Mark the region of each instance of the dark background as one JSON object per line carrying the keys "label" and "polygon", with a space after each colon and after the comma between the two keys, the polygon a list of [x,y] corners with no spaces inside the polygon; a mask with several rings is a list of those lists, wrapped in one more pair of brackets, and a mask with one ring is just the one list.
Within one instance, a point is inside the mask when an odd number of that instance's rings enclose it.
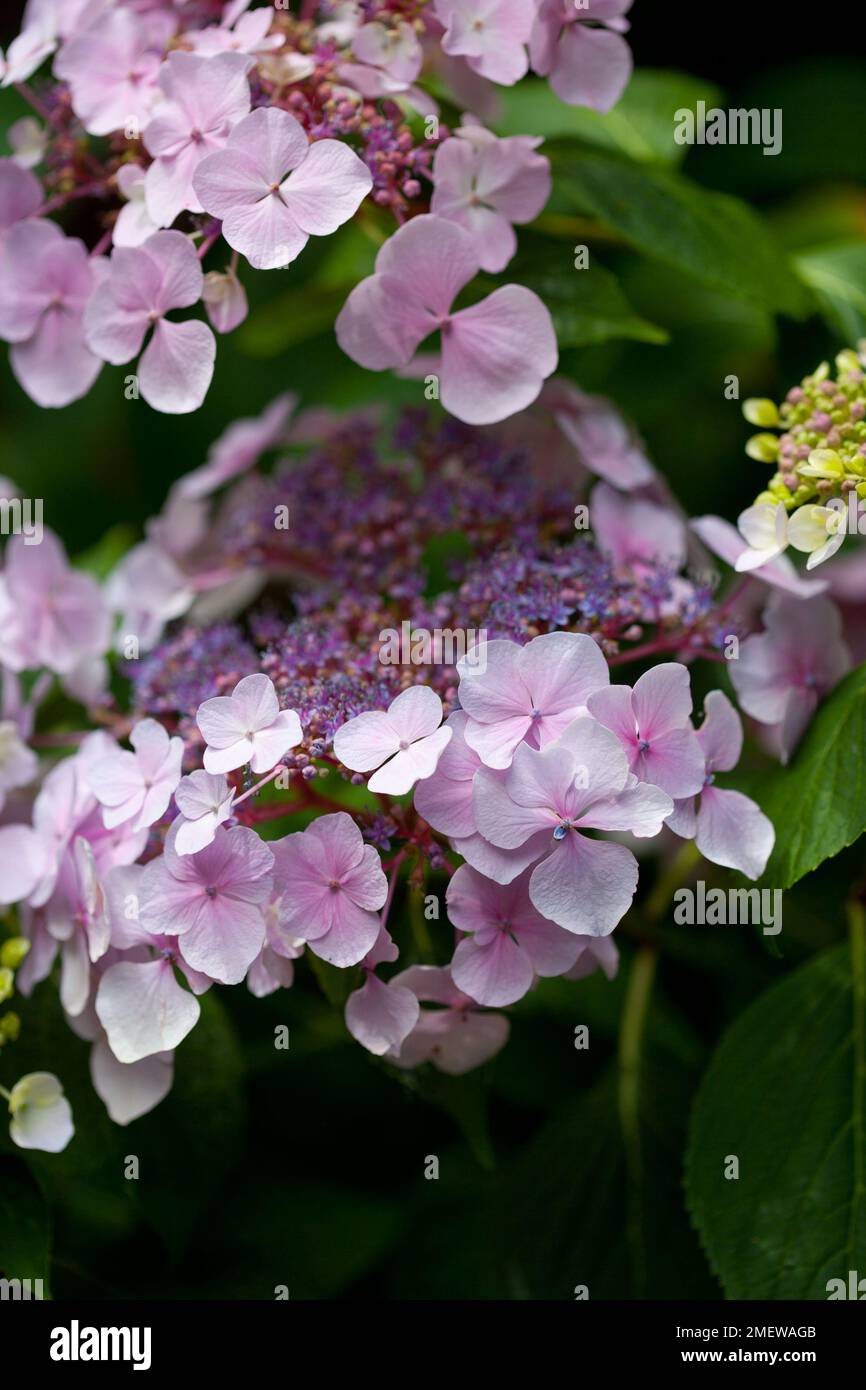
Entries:
{"label": "dark background", "polygon": [[[629,1247],[629,1208],[610,1076],[633,944],[623,931],[624,969],[614,986],[594,978],[578,988],[553,980],[513,1010],[513,1039],[491,1073],[456,1086],[436,1078],[400,1081],[345,1037],[339,1011],[323,1003],[308,972],[290,993],[255,1002],[240,988],[206,1001],[204,1021],[179,1052],[176,1091],[154,1114],[122,1132],[112,1127],[87,1086],[86,1049],[69,1036],[46,986],[28,1013],[17,1057],[35,1068],[61,1056],[81,1135],[63,1164],[37,1159],[35,1167],[54,1205],[54,1293],[90,1297],[272,1297],[275,1284],[288,1284],[292,1297],[421,1298],[570,1298],[573,1285],[589,1281],[593,1297],[719,1297],[680,1201],[681,1157],[693,1089],[723,1029],[766,986],[844,929],[826,889],[853,877],[853,867],[839,860],[786,896],[785,959],[745,932],[669,929],[649,1023],[647,1069],[651,1141],[647,1152],[646,1259],[636,1262]],[[336,348],[331,326],[339,298],[327,298],[329,255],[365,274],[373,249],[349,232],[333,247],[311,247],[289,273],[243,273],[253,312],[240,332],[219,340],[216,376],[202,411],[172,418],[123,399],[123,369],[106,368],[88,398],[59,413],[39,410],[0,365],[0,469],[45,502],[45,515],[76,555],[122,523],[134,538],[178,474],[200,463],[210,442],[235,418],[256,413],[283,389],[298,389],[305,404],[416,400],[417,387],[357,370]],[[636,0],[630,37],[637,66],[680,69],[718,84],[725,106],[783,106],[785,149],[774,161],[753,148],[690,150],[683,168],[697,182],[744,197],[767,214],[789,249],[808,244],[816,215],[825,234],[866,236],[866,62],[844,10]],[[637,421],[658,464],[691,513],[714,511],[732,518],[755,495],[755,466],[742,454],[748,428],[721,388],[727,372],[740,374],[744,395],[777,395],[841,345],[819,319],[774,322],[623,251],[603,253],[640,312],[672,333],[668,347],[615,343],[567,354],[562,368],[583,386],[610,394]],[[25,109],[9,92],[0,94],[0,129]],[[273,1028],[285,1022],[293,1029],[290,1053],[274,1053]],[[143,1159],[139,1184],[118,1180],[128,1153]],[[588,1054],[572,1049],[577,1023],[589,1023],[593,1042]],[[14,5],[3,12],[4,43],[17,31]],[[422,1177],[428,1155],[441,1159],[439,1182]]]}

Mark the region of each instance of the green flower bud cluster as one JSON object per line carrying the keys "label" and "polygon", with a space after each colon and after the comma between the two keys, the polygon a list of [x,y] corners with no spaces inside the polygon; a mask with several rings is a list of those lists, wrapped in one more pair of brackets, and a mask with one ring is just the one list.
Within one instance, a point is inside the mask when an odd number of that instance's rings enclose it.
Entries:
{"label": "green flower bud cluster", "polygon": [[745,452],[756,461],[776,465],[777,470],[755,504],[784,502],[787,512],[816,501],[825,505],[830,498],[846,498],[851,491],[866,499],[866,343],[860,343],[860,352],[847,348],[835,358],[836,377],[826,362],[789,392],[779,407],[769,399],[750,399],[744,402],[743,412],[747,420],[762,431],[749,440]]}
{"label": "green flower bud cluster", "polygon": [[[24,937],[14,936],[0,943],[0,1003],[6,1002],[14,992],[15,972],[26,956],[30,948],[30,943]],[[0,1017],[0,1048],[7,1042],[17,1040],[20,1032],[20,1017],[11,1010]]]}

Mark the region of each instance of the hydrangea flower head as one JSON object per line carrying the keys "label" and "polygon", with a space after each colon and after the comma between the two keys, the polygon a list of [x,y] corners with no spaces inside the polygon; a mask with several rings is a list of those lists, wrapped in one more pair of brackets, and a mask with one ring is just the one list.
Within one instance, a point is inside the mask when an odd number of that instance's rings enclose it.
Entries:
{"label": "hydrangea flower head", "polygon": [[436,15],[446,27],[441,46],[448,55],[463,57],[474,72],[501,85],[512,85],[525,75],[529,66],[525,46],[529,39],[534,17],[533,0],[436,0]]}
{"label": "hydrangea flower head", "polygon": [[129,8],[116,8],[97,15],[90,26],[64,44],[55,62],[56,75],[69,83],[74,111],[86,129],[94,135],[107,135],[132,123],[139,129],[146,121],[158,96],[157,79],[165,50],[176,27],[171,15],[157,11],[144,15],[134,13]]}
{"label": "hydrangea flower head", "polygon": [[579,938],[538,914],[529,897],[529,870],[508,885],[497,884],[466,864],[459,867],[449,882],[446,898],[449,920],[468,937],[459,942],[450,968],[456,986],[480,1004],[503,1007],[525,996],[536,976],[562,975],[574,966],[583,948]]}
{"label": "hydrangea flower head", "polygon": [[427,686],[416,685],[402,692],[391,704],[387,712],[372,711],[359,714],[338,729],[334,741],[334,752],[347,768],[361,772],[379,769],[367,784],[371,791],[399,795],[409,791],[421,779],[431,776],[451,737],[451,729],[442,723],[442,704],[438,695]]}
{"label": "hydrangea flower head", "polygon": [[674,808],[672,800],[657,787],[637,781],[629,772],[626,756],[614,734],[589,717],[575,720],[558,739],[541,750],[523,744],[518,747],[506,777],[485,767],[476,774],[473,791],[475,820],[481,834],[504,850],[516,849],[544,831],[548,841],[529,879],[529,900],[541,915],[577,935],[603,936],[609,934],[629,908],[638,880],[637,862],[625,845],[587,838],[581,831],[587,829],[629,831],[639,837],[653,837]]}
{"label": "hydrangea flower head", "polygon": [[541,0],[530,38],[530,59],[534,71],[549,78],[551,88],[563,101],[604,113],[616,105],[629,80],[632,69],[631,52],[621,33],[629,26],[624,17],[631,7],[632,0],[592,0],[577,6],[566,0]]}
{"label": "hydrangea flower head", "polygon": [[179,937],[185,961],[195,970],[225,984],[239,983],[264,944],[265,926],[262,905],[272,892],[274,855],[253,830],[239,826],[229,830],[219,827],[212,843],[197,853],[179,856],[174,845],[174,827],[169,831],[162,856],[146,865],[141,880],[139,921],[151,935]]}
{"label": "hydrangea flower head", "polygon": [[130,733],[131,753],[121,749],[94,764],[89,771],[89,783],[102,806],[105,825],[110,828],[132,819],[134,829],[141,830],[153,824],[163,816],[180,779],[184,742],[179,738],[170,738],[163,726],[151,718],[137,722]]}
{"label": "hydrangea flower head", "polygon": [[623,685],[611,685],[591,695],[587,703],[590,714],[617,735],[629,761],[629,769],[640,781],[651,783],[677,799],[695,794],[704,783],[704,759],[690,722],[692,702],[688,669],[679,663],[664,663],[654,667],[639,678],[632,690]]}
{"label": "hydrangea flower head", "polygon": [[694,838],[697,848],[709,861],[740,871],[753,880],[759,878],[765,868],[775,841],[773,825],[753,801],[741,793],[714,786],[716,772],[732,770],[739,761],[743,738],[741,721],[724,692],[716,690],[709,693],[704,703],[705,717],[697,735],[705,760],[705,776],[703,789],[698,799],[690,798],[677,802],[674,813],[667,821],[669,828],[682,837]]}
{"label": "hydrangea flower head", "polygon": [[272,682],[263,672],[242,678],[229,696],[218,696],[206,701],[198,709],[197,722],[207,745],[204,755],[205,770],[210,773],[226,773],[249,763],[253,772],[259,774],[270,771],[290,749],[300,743],[303,735],[298,715],[292,710],[282,711]]}
{"label": "hydrangea flower head", "polygon": [[493,273],[503,270],[516,252],[516,239],[512,224],[530,222],[539,214],[549,197],[551,184],[549,160],[534,152],[541,140],[530,136],[511,136],[500,139],[479,125],[466,124],[438,147],[433,166],[434,189],[430,207],[433,214],[450,220],[465,228],[473,237],[481,269]]}
{"label": "hydrangea flower head", "polygon": [[150,329],[153,333],[137,367],[141,395],[153,408],[170,414],[186,413],[200,408],[212,379],[216,348],[213,333],[207,325],[195,319],[176,324],[165,316],[173,309],[186,308],[200,301],[203,285],[202,271],[192,243],[179,232],[161,230],[136,247],[114,247],[107,274],[88,303],[85,315],[86,340],[92,352],[114,365],[124,364],[137,356]]}
{"label": "hydrangea flower head", "polygon": [[307,944],[315,954],[337,967],[347,967],[360,963],[376,943],[381,928],[378,913],[387,898],[387,883],[376,849],[364,843],[360,829],[347,813],[339,812],[318,817],[304,832],[296,832],[270,844],[275,858],[275,881],[285,894],[283,922],[286,931]]}
{"label": "hydrangea flower head", "polygon": [[540,749],[556,739],[578,715],[585,713],[589,696],[610,682],[606,661],[594,640],[583,634],[551,633],[533,639],[523,647],[511,641],[494,640],[485,644],[484,670],[468,656],[458,664],[460,705],[469,717],[464,733],[466,742],[489,768],[507,768],[516,749],[523,740]]}
{"label": "hydrangea flower head", "polygon": [[291,114],[278,108],[258,108],[236,124],[222,150],[201,161],[193,180],[197,196],[205,210],[222,219],[225,239],[258,269],[274,269],[293,262],[312,235],[329,235],[350,218],[372,187],[372,178],[364,162],[343,142],[325,139],[310,144],[301,125]]}
{"label": "hydrangea flower head", "polygon": [[336,330],[340,346],[354,361],[372,370],[408,366],[417,348],[434,330],[441,332],[440,394],[444,407],[466,423],[487,424],[501,420],[530,404],[538,395],[544,379],[554,371],[558,358],[555,334],[548,310],[533,292],[519,285],[505,285],[472,307],[451,312],[456,293],[476,275],[480,264],[473,236],[455,223],[429,214],[412,219],[382,246],[376,258],[375,274],[360,283],[350,294],[337,319]]}
{"label": "hydrangea flower head", "polygon": [[391,986],[410,989],[419,1001],[437,1006],[433,1008],[421,1008],[417,1024],[399,1047],[388,1054],[388,1060],[403,1068],[413,1068],[427,1061],[446,1075],[462,1075],[491,1059],[505,1046],[510,1032],[510,1021],[502,1014],[484,1010],[458,987],[448,969],[424,965],[411,967],[392,978]]}
{"label": "hydrangea flower head", "polygon": [[225,777],[202,770],[196,770],[181,779],[175,791],[175,801],[182,818],[175,837],[175,848],[178,855],[196,853],[212,842],[218,829],[231,815],[235,792],[229,787]]}
{"label": "hydrangea flower head", "polygon": [[198,166],[205,158],[224,146],[232,129],[250,111],[250,90],[246,75],[252,60],[239,53],[225,53],[210,57],[175,51],[159,71],[159,82],[164,98],[155,108],[142,136],[146,149],[154,157],[146,177],[146,200],[148,214],[156,225],[168,228],[183,209],[201,213],[202,206],[194,189],[193,177]]}
{"label": "hydrangea flower head", "polygon": [[84,314],[97,282],[96,271],[81,240],[66,237],[54,222],[28,219],[17,222],[4,233],[0,250],[0,336],[13,344],[10,361],[19,384],[40,405],[47,408],[63,407],[87,393],[101,370],[101,358],[85,343]]}
{"label": "hydrangea flower head", "polygon": [[805,601],[781,597],[771,602],[764,614],[764,633],[750,635],[741,645],[739,660],[731,664],[731,679],[742,709],[760,722],[777,727],[782,760],[787,761],[800,739],[820,701],[842,678],[851,667],[851,655],[842,637],[840,614],[835,605],[823,596]]}

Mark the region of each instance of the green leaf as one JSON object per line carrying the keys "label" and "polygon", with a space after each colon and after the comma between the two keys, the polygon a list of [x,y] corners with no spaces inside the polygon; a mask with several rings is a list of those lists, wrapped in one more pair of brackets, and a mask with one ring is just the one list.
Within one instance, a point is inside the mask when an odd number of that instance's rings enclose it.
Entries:
{"label": "green leaf", "polygon": [[[686,1118],[704,1050],[689,1048],[689,1061],[682,1060],[682,1039],[668,1029],[664,997],[654,985],[656,957],[649,948],[626,956],[625,1000],[620,1013],[619,1062],[592,1089],[565,1106],[541,1132],[511,1173],[503,1193],[508,1254],[530,1298],[572,1299],[576,1285],[587,1285],[589,1298],[705,1298],[717,1293],[684,1208],[681,1180]],[[571,1064],[577,1080],[590,1057],[576,1050]],[[585,1012],[572,1006],[572,1017],[585,1018]],[[598,1045],[592,1027],[592,1050]]]}
{"label": "green leaf", "polygon": [[125,1152],[139,1157],[139,1179],[128,1183],[145,1218],[161,1235],[168,1249],[176,1256],[185,1248],[200,1216],[224,1184],[240,1154],[245,1109],[242,1091],[242,1061],[234,1028],[219,997],[212,990],[200,999],[202,1013],[198,1024],[176,1052],[174,1082],[170,1095],[151,1113],[132,1123],[124,1133]]}
{"label": "green leaf", "polygon": [[853,344],[866,334],[866,244],[860,240],[808,250],[795,256],[794,263],[803,280],[814,292],[825,318],[846,344]]}
{"label": "green leaf", "polygon": [[616,339],[629,339],[652,344],[662,344],[668,341],[668,332],[643,318],[632,308],[614,275],[595,262],[583,270],[574,269],[572,249],[560,244],[544,252],[544,259],[534,265],[525,260],[507,277],[525,285],[539,295],[551,312],[560,348],[582,347]]}
{"label": "green leaf", "polygon": [[15,1159],[0,1159],[0,1276],[10,1279],[42,1279],[47,1285],[50,1230],[47,1208],[42,1194],[30,1176],[24,1164]]}
{"label": "green leaf", "polygon": [[[687,1161],[686,1185],[689,1207],[713,1267],[730,1299],[825,1299],[830,1278],[847,1279],[849,1270],[864,1270],[866,1243],[866,1065],[864,1058],[866,974],[862,936],[855,933],[855,952],[843,945],[816,957],[760,997],[743,1014],[717,1048],[695,1103]],[[739,1177],[725,1178],[725,1167],[732,1155],[739,1160]]]}
{"label": "green leaf", "polygon": [[776,828],[776,844],[761,883],[785,889],[848,846],[866,830],[866,665],[862,665],[847,676],[818,711],[789,767],[762,774],[749,789]]}
{"label": "green leaf", "polygon": [[605,154],[563,146],[554,151],[554,184],[561,209],[598,218],[643,254],[684,271],[705,284],[751,303],[795,316],[804,316],[810,308],[809,295],[794,274],[763,220],[749,206],[729,196],[705,190],[669,170],[640,166]]}
{"label": "green leaf", "polygon": [[707,82],[673,71],[644,69],[636,71],[617,106],[606,114],[568,105],[560,100],[544,80],[529,79],[499,92],[504,114],[494,123],[500,135],[529,134],[546,137],[570,136],[607,149],[620,152],[637,161],[679,164],[687,149],[674,141],[675,113],[680,108],[694,108],[701,98],[711,107],[720,97],[719,89]]}

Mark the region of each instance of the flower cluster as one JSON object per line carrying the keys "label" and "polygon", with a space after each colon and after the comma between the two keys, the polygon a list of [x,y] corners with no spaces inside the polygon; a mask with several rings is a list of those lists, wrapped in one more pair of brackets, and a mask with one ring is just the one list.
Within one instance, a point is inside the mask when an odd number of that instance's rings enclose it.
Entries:
{"label": "flower cluster", "polygon": [[767,399],[746,400],[743,410],[749,422],[762,428],[747,444],[747,453],[757,461],[778,466],[766,488],[739,518],[739,528],[749,547],[736,562],[740,571],[758,568],[780,555],[789,546],[808,555],[808,571],[835,555],[848,533],[862,534],[866,527],[860,520],[866,497],[866,344],[862,344],[860,353],[847,349],[837,354],[835,379],[827,362],[790,391],[780,406]]}
{"label": "flower cluster", "polygon": [[[504,1046],[509,1008],[547,977],[616,972],[615,929],[626,924],[639,893],[640,864],[672,857],[679,836],[712,862],[758,879],[773,847],[774,829],[754,801],[718,781],[738,765],[744,737],[740,716],[721,687],[710,690],[696,719],[691,677],[696,661],[718,671],[732,641],[742,644],[729,676],[740,704],[787,757],[823,697],[851,664],[841,612],[825,594],[803,596],[781,557],[720,596],[696,549],[699,536],[736,563],[737,531],[712,517],[688,525],[664,490],[639,440],[610,404],[554,381],[539,405],[500,435],[409,412],[387,432],[373,417],[294,416],[288,398],[225,432],[203,465],[177,482],[164,510],[103,586],[75,571],[50,531],[39,546],[11,538],[0,583],[3,611],[0,884],[19,921],[0,952],[0,992],[5,1000],[55,975],[68,1024],[90,1043],[92,1083],[120,1125],[153,1108],[171,1088],[174,1053],[198,1022],[203,992],[244,982],[256,998],[290,987],[307,954],[346,976],[345,1028],[361,1045],[399,1069],[430,1064],[454,1075],[484,1063]],[[56,1078],[36,1072],[6,1090],[15,1142],[60,1149],[73,1134],[67,1103]],[[80,733],[46,731],[46,699],[55,677],[93,716]],[[113,662],[132,679],[130,706],[116,704],[106,678]],[[429,927],[421,937],[405,927],[410,901],[425,903]],[[12,1055],[19,1016],[5,1013],[0,1032]],[[258,458],[284,448],[291,451],[265,474]],[[321,544],[322,496],[329,496],[328,545]]]}
{"label": "flower cluster", "polygon": [[[169,414],[198,410],[213,378],[217,338],[242,322],[248,310],[238,262],[266,271],[291,266],[312,237],[327,237],[357,215],[381,246],[374,273],[351,292],[337,323],[338,340],[350,357],[371,369],[427,370],[415,350],[433,333],[441,337],[440,396],[447,409],[470,424],[500,421],[533,401],[556,366],[557,346],[549,311],[530,289],[509,283],[471,307],[453,310],[454,298],[480,270],[501,272],[516,253],[514,226],[534,220],[550,195],[549,165],[532,135],[497,138],[465,110],[482,108],[490,85],[513,85],[533,66],[565,101],[607,111],[618,99],[632,70],[624,32],[631,0],[594,0],[578,9],[560,0],[365,0],[361,3],[268,4],[117,0],[28,0],[22,32],[0,61],[3,85],[15,84],[36,111],[10,131],[14,154],[0,161],[0,334],[11,346],[11,367],[24,390],[43,407],[62,407],[88,393],[104,364],[131,365],[123,386],[128,396]],[[442,89],[463,120],[450,129],[430,88]],[[221,238],[233,254],[206,273],[202,263]],[[33,89],[27,83],[50,59],[52,75]],[[199,305],[206,317],[172,317]],[[75,236],[62,226],[74,214]]]}

